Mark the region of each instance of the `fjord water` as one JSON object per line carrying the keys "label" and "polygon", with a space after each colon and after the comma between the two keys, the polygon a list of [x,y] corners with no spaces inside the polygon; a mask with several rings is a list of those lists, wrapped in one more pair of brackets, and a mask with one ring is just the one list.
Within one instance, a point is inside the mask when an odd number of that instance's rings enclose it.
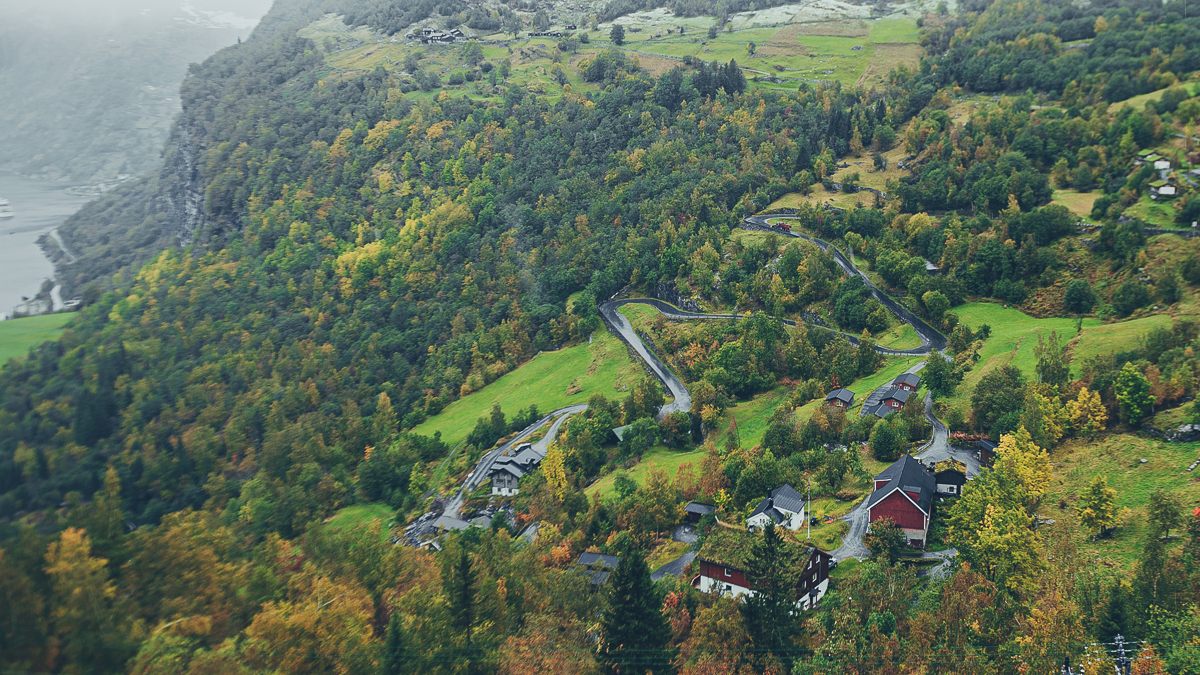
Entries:
{"label": "fjord water", "polygon": [[37,239],[43,234],[57,227],[85,203],[87,198],[68,195],[64,190],[66,184],[25,178],[0,171],[0,196],[9,200],[16,216],[0,220],[0,317],[7,318],[23,296],[31,298],[36,295],[45,279],[54,277],[54,267],[38,246]]}

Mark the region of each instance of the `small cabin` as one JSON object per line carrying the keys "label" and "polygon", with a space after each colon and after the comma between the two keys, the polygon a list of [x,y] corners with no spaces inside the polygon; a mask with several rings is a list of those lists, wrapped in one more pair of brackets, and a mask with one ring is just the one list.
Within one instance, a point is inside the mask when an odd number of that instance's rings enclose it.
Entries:
{"label": "small cabin", "polygon": [[854,392],[843,388],[837,388],[828,393],[825,399],[826,404],[831,408],[838,409],[846,409],[852,406],[855,396]]}

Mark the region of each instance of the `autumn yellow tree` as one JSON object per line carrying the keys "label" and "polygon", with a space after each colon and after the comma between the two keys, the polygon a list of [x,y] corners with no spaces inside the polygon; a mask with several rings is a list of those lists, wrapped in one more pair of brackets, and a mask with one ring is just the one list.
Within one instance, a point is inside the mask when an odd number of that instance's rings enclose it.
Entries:
{"label": "autumn yellow tree", "polygon": [[90,540],[82,529],[68,528],[61,533],[58,541],[50,544],[45,555],[47,565],[45,569],[51,585],[51,613],[53,641],[62,649],[70,664],[67,669],[77,672],[114,672],[131,654],[128,647],[135,642],[130,638],[141,631],[130,623],[118,601],[116,585],[108,578],[107,559],[92,557]]}
{"label": "autumn yellow tree", "polygon": [[1079,498],[1079,504],[1077,508],[1081,522],[1087,527],[1101,533],[1106,529],[1116,526],[1120,520],[1120,513],[1115,502],[1116,490],[1109,487],[1107,477],[1101,473],[1091,481]]}
{"label": "autumn yellow tree", "polygon": [[553,443],[550,447],[545,458],[541,463],[543,473],[555,496],[560,504],[565,500],[568,487],[565,465],[565,457],[563,447],[557,443]]}
{"label": "autumn yellow tree", "polygon": [[1014,486],[1018,489],[1023,503],[1030,513],[1049,485],[1051,470],[1047,451],[1036,444],[1026,429],[1022,425],[1014,433],[1003,435],[997,451],[996,472],[1006,480],[1012,481]]}
{"label": "autumn yellow tree", "polygon": [[1097,433],[1105,429],[1108,419],[1108,415],[1098,392],[1089,391],[1088,387],[1083,387],[1078,393],[1075,399],[1067,406],[1070,428],[1077,434],[1092,437]]}

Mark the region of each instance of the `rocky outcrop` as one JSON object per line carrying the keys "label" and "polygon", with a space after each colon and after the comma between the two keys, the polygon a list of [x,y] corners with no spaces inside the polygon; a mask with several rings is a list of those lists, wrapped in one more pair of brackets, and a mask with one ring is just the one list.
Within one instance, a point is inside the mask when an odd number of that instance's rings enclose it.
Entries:
{"label": "rocky outcrop", "polygon": [[161,182],[162,188],[161,197],[167,218],[164,224],[164,234],[174,238],[181,246],[187,246],[195,240],[196,233],[206,222],[204,207],[204,189],[199,170],[199,152],[192,140],[192,134],[184,124],[177,124],[174,128],[164,159]]}

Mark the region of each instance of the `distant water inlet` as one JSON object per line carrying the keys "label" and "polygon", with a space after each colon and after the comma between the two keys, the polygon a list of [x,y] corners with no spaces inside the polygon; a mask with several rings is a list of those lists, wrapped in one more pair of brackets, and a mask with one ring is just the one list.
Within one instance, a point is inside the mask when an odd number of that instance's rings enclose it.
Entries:
{"label": "distant water inlet", "polygon": [[[88,199],[64,193],[65,184],[33,180],[0,171],[0,198],[7,199],[13,216],[0,219],[0,319],[8,319],[16,308],[23,313],[39,313],[48,310],[47,303],[38,303],[35,299],[45,281],[54,277],[54,268],[36,243],[40,236],[53,230],[81,207]],[[54,292],[55,309],[61,307],[62,299]]]}

